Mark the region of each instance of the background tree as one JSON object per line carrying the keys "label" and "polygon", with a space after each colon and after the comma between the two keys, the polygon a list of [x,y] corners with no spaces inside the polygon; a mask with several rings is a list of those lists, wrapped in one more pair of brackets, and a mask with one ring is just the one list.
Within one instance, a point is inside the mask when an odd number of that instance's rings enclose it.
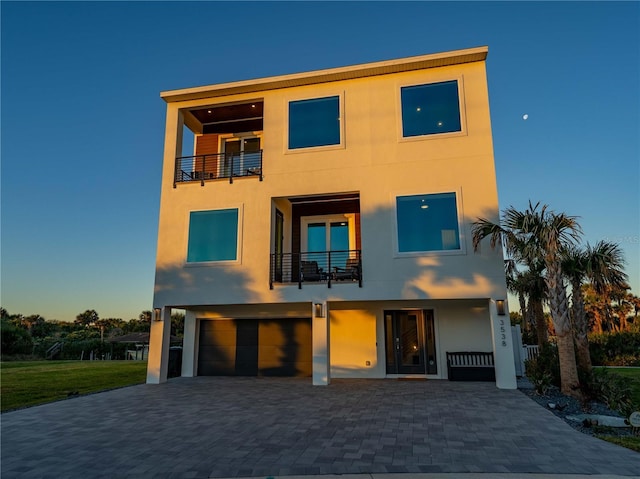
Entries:
{"label": "background tree", "polygon": [[[618,245],[612,242],[600,241],[593,247],[588,244],[584,249],[576,247],[568,248],[563,255],[563,269],[572,284],[572,315],[578,362],[578,366],[583,374],[590,375],[592,370],[588,339],[589,323],[586,315],[584,294],[582,284],[585,279],[589,281],[597,293],[602,293],[611,288],[618,289],[627,289],[627,276],[624,270],[624,260],[622,251]],[[626,321],[626,311],[623,315]]]}
{"label": "background tree", "polygon": [[99,319],[98,313],[94,310],[86,310],[85,312],[80,314],[76,316],[74,323],[78,325],[87,326],[96,323]]}
{"label": "background tree", "polygon": [[171,314],[171,335],[179,337],[183,337],[184,331],[184,326],[185,314],[180,312],[175,312]]}

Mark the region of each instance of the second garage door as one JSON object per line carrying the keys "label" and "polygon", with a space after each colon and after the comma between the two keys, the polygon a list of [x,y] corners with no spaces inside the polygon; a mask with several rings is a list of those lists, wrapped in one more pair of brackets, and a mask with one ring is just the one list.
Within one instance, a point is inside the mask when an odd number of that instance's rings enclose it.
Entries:
{"label": "second garage door", "polygon": [[312,349],[311,344],[311,320],[307,318],[288,319],[256,319],[200,320],[198,367],[198,376],[311,376]]}

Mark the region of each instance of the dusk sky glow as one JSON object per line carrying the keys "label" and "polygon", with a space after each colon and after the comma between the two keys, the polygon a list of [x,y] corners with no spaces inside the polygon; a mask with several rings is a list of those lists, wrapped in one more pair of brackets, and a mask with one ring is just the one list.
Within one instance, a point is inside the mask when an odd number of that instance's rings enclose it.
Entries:
{"label": "dusk sky glow", "polygon": [[624,251],[633,294],[640,295],[640,2],[11,2],[1,1],[1,305],[11,313],[40,314],[46,318],[70,321],[87,309],[95,309],[102,318],[134,318],[152,305],[166,106],[159,95],[161,91],[358,64],[488,45],[487,71],[500,208],[526,208],[529,201],[547,204],[554,210],[579,217],[586,242],[617,241]]}

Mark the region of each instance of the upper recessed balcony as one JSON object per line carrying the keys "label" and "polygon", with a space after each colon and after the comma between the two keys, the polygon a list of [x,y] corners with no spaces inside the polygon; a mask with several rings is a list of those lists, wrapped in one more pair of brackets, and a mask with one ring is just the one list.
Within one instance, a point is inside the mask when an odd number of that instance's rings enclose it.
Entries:
{"label": "upper recessed balcony", "polygon": [[[234,178],[251,177],[263,178],[262,129],[263,131],[263,100],[256,100],[235,104],[217,105],[186,110],[182,110],[185,126],[179,151],[183,153],[176,157],[174,180],[174,187],[179,183],[198,182],[203,186],[206,180],[228,179],[232,184]],[[192,136],[193,142],[189,141]]]}

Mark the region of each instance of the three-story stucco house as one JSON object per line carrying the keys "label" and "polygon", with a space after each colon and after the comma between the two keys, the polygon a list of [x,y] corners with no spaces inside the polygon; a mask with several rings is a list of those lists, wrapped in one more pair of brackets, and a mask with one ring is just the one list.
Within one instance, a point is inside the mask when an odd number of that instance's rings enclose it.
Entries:
{"label": "three-story stucco house", "polygon": [[475,253],[471,241],[471,225],[479,216],[497,221],[499,212],[485,64],[488,48],[482,47],[345,67],[162,92],[167,108],[152,329],[147,383],[161,383],[167,379],[171,309],[186,310],[181,375],[308,376],[314,385],[327,385],[332,378],[447,378],[446,353],[456,351],[493,352],[497,387],[516,388],[508,313],[504,309],[506,290],[502,251],[485,246]]}

